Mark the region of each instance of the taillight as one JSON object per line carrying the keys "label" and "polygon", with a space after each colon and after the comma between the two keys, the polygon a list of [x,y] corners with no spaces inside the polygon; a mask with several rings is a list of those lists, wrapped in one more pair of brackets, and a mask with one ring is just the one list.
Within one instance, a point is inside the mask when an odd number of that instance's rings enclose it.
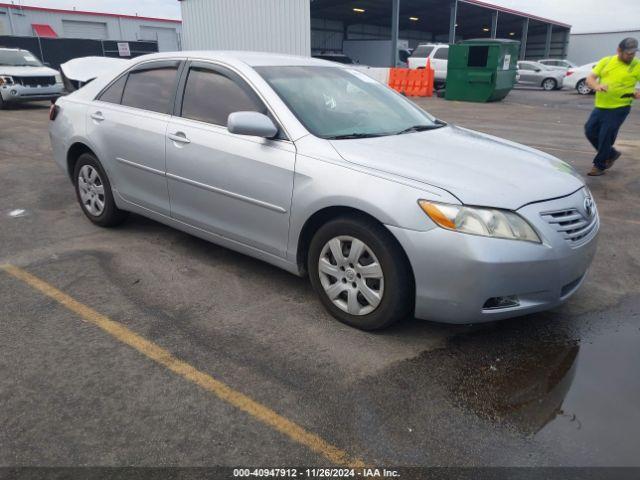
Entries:
{"label": "taillight", "polygon": [[60,107],[53,103],[52,103],[50,107],[49,116],[50,121],[54,121],[59,113]]}
{"label": "taillight", "polygon": [[567,77],[572,75],[574,72],[572,71],[567,71],[566,74]]}

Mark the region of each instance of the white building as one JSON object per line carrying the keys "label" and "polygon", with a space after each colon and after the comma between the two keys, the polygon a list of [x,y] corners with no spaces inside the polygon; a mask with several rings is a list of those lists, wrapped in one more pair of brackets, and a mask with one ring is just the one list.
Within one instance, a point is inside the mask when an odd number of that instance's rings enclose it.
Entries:
{"label": "white building", "polygon": [[131,41],[150,40],[158,42],[159,51],[175,51],[181,49],[182,23],[178,20],[135,16],[127,15],[47,8],[0,3],[0,35],[72,38]]}
{"label": "white building", "polygon": [[474,38],[503,38],[521,41],[521,59],[565,58],[571,25],[491,4],[480,0],[345,0],[180,0],[184,30],[183,49],[218,49],[251,50],[294,54],[306,56],[324,51],[341,52],[345,41],[356,40],[390,41],[388,64],[395,65],[394,56],[397,49],[391,45],[414,47],[423,42],[441,42],[454,43],[459,40]]}
{"label": "white building", "polygon": [[579,65],[583,65],[589,63],[594,62],[604,57],[615,54],[620,41],[627,37],[634,37],[640,40],[640,29],[632,31],[600,32],[592,33],[581,33],[571,34],[570,38],[568,59]]}

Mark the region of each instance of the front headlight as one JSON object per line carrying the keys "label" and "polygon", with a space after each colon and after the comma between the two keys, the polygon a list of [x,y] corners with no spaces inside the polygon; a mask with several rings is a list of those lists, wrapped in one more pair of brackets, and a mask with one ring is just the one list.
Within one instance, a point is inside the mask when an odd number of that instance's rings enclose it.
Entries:
{"label": "front headlight", "polygon": [[0,86],[5,85],[13,85],[14,83],[13,77],[4,75],[0,75]]}
{"label": "front headlight", "polygon": [[519,215],[511,211],[487,208],[472,207],[419,200],[418,204],[427,215],[440,227],[457,232],[483,236],[506,239],[518,240],[541,243],[539,236],[526,220]]}

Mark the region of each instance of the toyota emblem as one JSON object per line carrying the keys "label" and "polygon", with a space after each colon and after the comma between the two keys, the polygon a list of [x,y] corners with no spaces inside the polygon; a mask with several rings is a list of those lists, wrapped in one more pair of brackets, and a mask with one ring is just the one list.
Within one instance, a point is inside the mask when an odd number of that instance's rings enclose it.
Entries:
{"label": "toyota emblem", "polygon": [[594,212],[594,203],[592,198],[590,197],[586,197],[584,201],[584,208],[586,213],[589,218],[593,216]]}

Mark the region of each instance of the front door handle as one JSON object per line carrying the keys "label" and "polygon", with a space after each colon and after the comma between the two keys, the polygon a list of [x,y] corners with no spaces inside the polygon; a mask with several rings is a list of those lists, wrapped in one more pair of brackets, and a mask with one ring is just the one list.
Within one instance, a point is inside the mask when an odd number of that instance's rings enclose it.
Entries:
{"label": "front door handle", "polygon": [[177,132],[173,134],[168,134],[168,138],[173,141],[177,143],[184,144],[188,144],[191,142],[190,141],[183,132]]}
{"label": "front door handle", "polygon": [[92,119],[98,122],[101,122],[105,120],[104,116],[103,116],[102,112],[98,111],[93,113],[90,116]]}

